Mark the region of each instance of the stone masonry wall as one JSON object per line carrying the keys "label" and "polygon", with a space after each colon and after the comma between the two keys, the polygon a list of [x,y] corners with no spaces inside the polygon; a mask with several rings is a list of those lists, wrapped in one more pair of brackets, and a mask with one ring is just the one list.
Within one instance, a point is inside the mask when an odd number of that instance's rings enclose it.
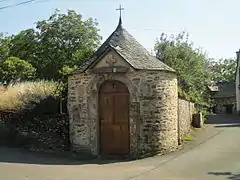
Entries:
{"label": "stone masonry wall", "polygon": [[178,111],[179,129],[179,143],[182,143],[184,139],[184,135],[185,136],[189,133],[192,123],[193,114],[194,114],[196,110],[195,108],[195,104],[192,102],[179,98],[178,101]]}
{"label": "stone masonry wall", "polygon": [[131,70],[125,74],[111,73],[113,74],[91,74],[91,72],[75,75],[69,77],[69,84],[68,107],[70,123],[70,138],[73,150],[80,152],[84,151],[97,156],[99,151],[98,137],[99,133],[98,126],[98,92],[102,83],[107,80],[117,80],[123,83],[128,87],[130,95],[130,112],[129,116],[130,126],[130,155],[134,157],[146,154],[150,154],[160,152],[173,151],[178,146],[177,113],[178,108],[177,85],[176,74],[162,71],[137,71]]}
{"label": "stone masonry wall", "polygon": [[[145,154],[152,153],[173,151],[177,146],[177,82],[175,74],[164,72],[147,72],[140,74],[138,78],[134,78],[133,81],[139,88],[140,115],[139,121],[140,125],[140,154]],[[136,79],[139,79],[139,83],[136,83]]]}
{"label": "stone masonry wall", "polygon": [[224,98],[218,98],[214,99],[214,101],[216,105],[216,113],[225,114],[226,112],[227,114],[225,105],[230,105],[230,104],[234,105],[232,107],[232,111],[233,113],[237,113],[236,101],[236,97],[228,97]]}
{"label": "stone masonry wall", "polygon": [[68,108],[69,118],[70,130],[69,128],[70,134],[70,141],[72,146],[72,150],[74,151],[85,152],[90,153],[89,144],[90,144],[89,133],[89,132],[88,109],[87,104],[86,85],[87,86],[91,77],[90,75],[84,74],[81,74],[69,77],[68,84]]}

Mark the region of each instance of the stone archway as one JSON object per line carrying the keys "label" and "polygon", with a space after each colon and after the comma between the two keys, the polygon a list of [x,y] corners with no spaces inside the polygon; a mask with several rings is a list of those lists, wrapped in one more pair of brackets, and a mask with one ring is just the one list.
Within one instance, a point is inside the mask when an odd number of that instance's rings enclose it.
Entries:
{"label": "stone archway", "polygon": [[114,80],[106,80],[101,86],[99,90],[99,136],[100,153],[104,155],[129,155],[130,147],[129,112],[129,93],[128,89],[124,83]]}
{"label": "stone archway", "polygon": [[130,135],[129,144],[129,155],[132,157],[136,157],[138,152],[138,146],[139,122],[138,117],[139,119],[139,94],[131,80],[125,75],[119,75],[111,74],[113,75],[100,74],[102,75],[96,74],[91,80],[88,85],[86,89],[87,89],[88,99],[87,97],[88,111],[88,115],[89,131],[88,131],[90,139],[89,143],[91,144],[91,153],[94,155],[99,155],[100,153],[100,139],[99,134],[100,136],[99,113],[99,103],[98,105],[99,97],[99,92],[102,85],[107,81],[114,81],[114,80],[122,83],[128,88],[129,94],[129,137]]}

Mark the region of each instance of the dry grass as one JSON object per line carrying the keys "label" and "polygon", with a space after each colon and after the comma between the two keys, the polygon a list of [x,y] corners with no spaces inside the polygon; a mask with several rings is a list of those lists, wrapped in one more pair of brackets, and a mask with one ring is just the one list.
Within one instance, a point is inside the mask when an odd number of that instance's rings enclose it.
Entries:
{"label": "dry grass", "polygon": [[33,102],[37,102],[38,101],[42,98],[49,96],[57,96],[57,83],[53,82],[45,81],[40,81],[36,82],[31,82],[19,83],[9,87],[5,88],[2,86],[0,86],[0,111],[16,111],[24,109],[27,106]]}

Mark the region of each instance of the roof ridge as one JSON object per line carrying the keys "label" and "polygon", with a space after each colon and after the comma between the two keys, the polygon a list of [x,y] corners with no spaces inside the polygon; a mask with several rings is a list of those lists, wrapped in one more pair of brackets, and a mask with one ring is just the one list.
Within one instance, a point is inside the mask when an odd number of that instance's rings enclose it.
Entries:
{"label": "roof ridge", "polygon": [[136,69],[157,70],[162,70],[166,71],[175,72],[172,68],[165,64],[154,56],[141,44],[124,28],[123,27],[121,21],[119,21],[119,23],[115,30],[111,33],[111,34],[103,43],[93,55],[81,68],[76,71],[76,73],[83,72],[90,67],[93,63],[97,61],[98,57],[102,55],[102,53],[104,53],[108,47],[114,48],[130,65]]}

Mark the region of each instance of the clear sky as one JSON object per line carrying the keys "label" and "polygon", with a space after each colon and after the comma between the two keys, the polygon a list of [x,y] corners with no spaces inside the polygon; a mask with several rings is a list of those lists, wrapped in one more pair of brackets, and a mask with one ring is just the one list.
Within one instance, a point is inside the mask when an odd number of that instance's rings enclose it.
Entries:
{"label": "clear sky", "polygon": [[[105,40],[117,26],[119,14],[116,10],[121,3],[124,8],[123,17],[123,26],[142,44],[150,51],[153,49],[156,39],[164,32],[168,34],[177,33],[184,30],[190,34],[189,39],[194,42],[195,47],[201,47],[208,52],[209,57],[216,58],[226,58],[235,57],[235,53],[240,47],[240,38],[237,36],[240,35],[240,0],[41,0],[37,3],[32,3],[12,8],[4,9],[0,10],[0,32],[6,32],[10,34],[16,33],[27,28],[33,28],[35,21],[47,19],[53,13],[56,8],[64,12],[70,9],[74,10],[78,13],[82,14],[84,19],[91,17],[95,19],[99,22],[100,34]],[[27,0],[0,0],[0,7],[25,1]]]}

